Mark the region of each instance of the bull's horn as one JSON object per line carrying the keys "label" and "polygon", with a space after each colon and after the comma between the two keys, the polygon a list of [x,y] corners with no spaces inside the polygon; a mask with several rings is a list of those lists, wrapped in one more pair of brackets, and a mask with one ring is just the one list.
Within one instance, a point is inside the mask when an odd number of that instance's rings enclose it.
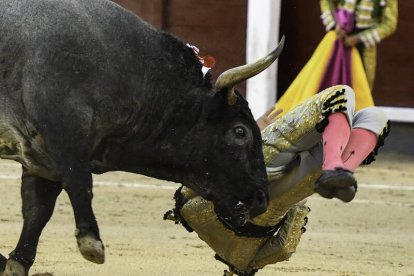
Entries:
{"label": "bull's horn", "polygon": [[265,57],[253,63],[229,69],[221,74],[218,78],[215,85],[216,91],[220,91],[227,87],[229,93],[228,96],[228,100],[229,104],[234,104],[235,100],[235,95],[233,90],[235,85],[252,77],[258,74],[263,71],[271,65],[279,56],[282,51],[284,45],[285,37],[283,36],[277,48]]}

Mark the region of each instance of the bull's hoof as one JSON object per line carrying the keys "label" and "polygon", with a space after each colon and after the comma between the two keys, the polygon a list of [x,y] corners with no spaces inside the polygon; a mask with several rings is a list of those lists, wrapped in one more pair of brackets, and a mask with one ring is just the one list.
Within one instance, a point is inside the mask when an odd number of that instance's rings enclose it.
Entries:
{"label": "bull's hoof", "polygon": [[23,265],[16,261],[11,259],[9,259],[6,264],[5,270],[4,270],[3,274],[0,273],[1,276],[27,276],[28,274],[23,266]]}
{"label": "bull's hoof", "polygon": [[82,255],[86,260],[99,264],[103,264],[105,260],[104,246],[103,245],[101,241],[97,239],[90,235],[84,235],[86,236],[78,237],[77,239],[78,247]]}

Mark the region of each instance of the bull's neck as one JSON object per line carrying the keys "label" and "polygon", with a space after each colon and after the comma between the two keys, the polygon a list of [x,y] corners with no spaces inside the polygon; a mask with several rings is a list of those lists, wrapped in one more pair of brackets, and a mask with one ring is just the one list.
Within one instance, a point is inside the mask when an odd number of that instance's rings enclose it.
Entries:
{"label": "bull's neck", "polygon": [[161,101],[157,109],[164,111],[159,113],[147,109],[147,114],[152,114],[151,116],[147,116],[145,121],[139,123],[139,130],[121,145],[116,147],[117,152],[111,154],[111,161],[118,166],[117,170],[132,172],[170,181],[181,183],[186,182],[186,179],[191,178],[190,173],[187,168],[191,159],[194,143],[191,138],[194,129],[200,127],[200,122],[202,115],[202,103],[210,96],[206,95],[202,96],[189,93],[186,97],[182,97],[168,102]]}

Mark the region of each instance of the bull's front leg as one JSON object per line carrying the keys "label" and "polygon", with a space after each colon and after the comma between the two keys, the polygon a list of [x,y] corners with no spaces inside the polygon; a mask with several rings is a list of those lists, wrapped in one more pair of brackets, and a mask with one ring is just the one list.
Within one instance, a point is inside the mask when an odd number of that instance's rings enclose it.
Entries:
{"label": "bull's front leg", "polygon": [[[70,175],[72,176],[64,179],[63,186],[69,197],[74,213],[76,225],[76,231],[75,235],[77,239],[78,247],[83,257],[89,261],[99,264],[104,263],[105,258],[104,251],[104,247],[100,237],[98,225],[92,208],[92,200],[93,196],[92,189],[92,175],[87,172],[79,174],[75,172]],[[78,170],[79,173],[82,170]]]}
{"label": "bull's front leg", "polygon": [[23,174],[22,179],[21,191],[22,203],[22,211],[24,222],[23,228],[17,246],[10,254],[9,258],[6,263],[3,256],[0,261],[3,265],[4,272],[0,274],[6,276],[26,276],[35,259],[38,242],[42,231],[46,224],[49,220],[53,212],[56,200],[62,189],[60,182],[54,182],[38,177]]}

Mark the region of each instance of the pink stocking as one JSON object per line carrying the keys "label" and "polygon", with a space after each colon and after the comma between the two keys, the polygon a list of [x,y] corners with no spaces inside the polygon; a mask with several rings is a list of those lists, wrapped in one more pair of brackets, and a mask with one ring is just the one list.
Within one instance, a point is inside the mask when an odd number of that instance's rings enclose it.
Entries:
{"label": "pink stocking", "polygon": [[352,130],[349,141],[342,155],[342,159],[346,169],[350,170],[350,171],[354,172],[355,170],[362,162],[374,149],[376,145],[377,141],[377,136],[372,132],[365,129],[357,128]]}
{"label": "pink stocking", "polygon": [[322,166],[322,170],[334,170],[338,167],[343,168],[345,167],[341,157],[344,150],[348,142],[350,135],[350,126],[347,117],[344,113],[339,112],[331,114],[328,118],[329,122],[324,131],[322,135],[323,141],[323,153],[324,161]]}

